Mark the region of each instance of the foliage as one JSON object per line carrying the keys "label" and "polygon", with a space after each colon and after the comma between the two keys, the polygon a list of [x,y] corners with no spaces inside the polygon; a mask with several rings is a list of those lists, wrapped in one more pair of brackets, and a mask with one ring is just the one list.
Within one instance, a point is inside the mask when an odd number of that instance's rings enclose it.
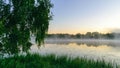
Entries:
{"label": "foliage", "polygon": [[109,63],[105,63],[104,61],[100,61],[88,60],[85,58],[84,58],[68,59],[66,56],[58,57],[56,59],[55,55],[41,56],[37,54],[27,54],[25,57],[24,55],[12,57],[1,59],[0,60],[0,67],[3,68],[113,68],[113,66]]}
{"label": "foliage", "polygon": [[20,51],[27,52],[27,51],[30,47],[32,45],[30,41],[31,40],[31,36],[33,36],[36,38],[34,39],[38,45],[40,45],[42,44],[46,33],[48,29],[49,22],[51,19],[51,15],[50,8],[52,7],[52,3],[51,5],[50,0],[0,0],[0,47],[1,53],[16,54],[20,52]]}
{"label": "foliage", "polygon": [[104,34],[97,32],[87,32],[86,34],[82,34],[78,33],[74,35],[72,34],[48,34],[47,38],[66,38],[79,39],[120,39],[120,33],[108,33]]}

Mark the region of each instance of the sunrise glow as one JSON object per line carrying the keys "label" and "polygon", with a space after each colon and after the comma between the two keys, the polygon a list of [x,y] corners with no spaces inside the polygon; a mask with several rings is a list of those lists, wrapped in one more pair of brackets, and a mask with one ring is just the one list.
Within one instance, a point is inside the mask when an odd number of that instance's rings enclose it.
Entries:
{"label": "sunrise glow", "polygon": [[95,31],[103,33],[111,32],[115,30],[115,31],[119,29],[120,29],[120,8],[119,10],[120,6],[120,1],[116,0],[89,0],[91,1],[87,0],[83,1],[84,0],[59,0],[61,1],[52,0],[53,4],[54,2],[54,7],[52,8],[53,16],[54,14],[53,19],[50,23],[49,29],[48,33],[68,33],[73,34],[78,33],[95,32]]}

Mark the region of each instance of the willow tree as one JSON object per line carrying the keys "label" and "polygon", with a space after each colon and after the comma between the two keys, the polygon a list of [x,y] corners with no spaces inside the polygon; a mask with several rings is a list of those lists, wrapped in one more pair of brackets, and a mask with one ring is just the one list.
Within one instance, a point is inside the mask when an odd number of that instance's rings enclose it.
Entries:
{"label": "willow tree", "polygon": [[46,33],[47,33],[49,22],[51,19],[51,14],[50,9],[52,6],[51,2],[49,1],[51,0],[0,0],[0,51],[1,51],[0,53],[15,54],[17,54],[22,51],[23,52],[27,52],[31,45],[32,45],[30,41],[31,41],[31,36],[33,36],[36,38],[34,39],[37,44],[40,45],[44,42],[44,38]]}

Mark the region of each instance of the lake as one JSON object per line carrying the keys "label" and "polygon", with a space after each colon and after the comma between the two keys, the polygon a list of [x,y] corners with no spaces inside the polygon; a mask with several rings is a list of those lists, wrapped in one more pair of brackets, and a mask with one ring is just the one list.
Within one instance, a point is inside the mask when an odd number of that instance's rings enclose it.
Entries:
{"label": "lake", "polygon": [[32,46],[30,51],[33,53],[38,53],[42,55],[56,54],[54,55],[59,56],[67,56],[73,58],[80,57],[84,57],[90,59],[99,60],[103,60],[103,59],[107,62],[116,63],[114,64],[118,63],[116,64],[120,65],[120,44],[119,40],[98,40],[94,39],[90,40],[92,39],[85,40],[87,39],[80,40],[82,39],[46,39],[45,42],[45,44],[39,48],[35,45]]}

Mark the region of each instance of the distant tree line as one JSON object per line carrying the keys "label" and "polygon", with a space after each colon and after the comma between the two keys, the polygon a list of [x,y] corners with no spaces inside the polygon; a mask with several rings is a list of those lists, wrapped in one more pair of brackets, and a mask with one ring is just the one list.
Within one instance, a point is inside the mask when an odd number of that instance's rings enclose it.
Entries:
{"label": "distant tree line", "polygon": [[85,34],[78,33],[74,35],[72,34],[49,34],[48,33],[47,38],[62,38],[60,39],[64,38],[73,39],[71,38],[76,39],[120,39],[120,33],[107,33],[105,34],[97,32],[88,32]]}

